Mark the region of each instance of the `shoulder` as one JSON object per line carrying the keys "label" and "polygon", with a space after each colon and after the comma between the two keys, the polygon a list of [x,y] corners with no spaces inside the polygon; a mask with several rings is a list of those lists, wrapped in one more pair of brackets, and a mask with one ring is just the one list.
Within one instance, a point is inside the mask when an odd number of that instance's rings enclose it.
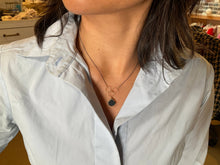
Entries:
{"label": "shoulder", "polygon": [[[8,44],[2,45],[0,45],[0,71],[5,80],[18,78],[18,75],[23,74],[23,75],[29,71],[33,71],[34,68],[40,68],[41,65],[43,65],[42,55],[42,51],[40,47],[38,45],[36,39],[36,37],[31,37],[25,39],[13,42]],[[35,56],[38,58],[26,58],[30,56]],[[46,61],[46,58],[43,60]],[[22,78],[21,75],[20,78]]]}
{"label": "shoulder", "polygon": [[199,86],[202,87],[206,92],[204,93],[208,93],[212,90],[214,82],[214,70],[212,65],[203,57],[200,54],[196,53],[195,53],[194,57],[188,61],[188,62],[183,69],[184,74],[183,78],[190,84],[192,85],[194,83],[198,88]]}
{"label": "shoulder", "polygon": [[8,44],[2,45],[0,45],[0,55],[2,56],[6,55],[8,56],[8,55],[12,56],[19,55],[24,55],[28,53],[28,52],[35,51],[33,52],[38,51],[40,51],[40,49],[37,44],[36,39],[34,36],[32,37],[21,40],[13,42]]}
{"label": "shoulder", "polygon": [[[186,63],[184,67],[180,69],[175,69],[168,65],[164,69],[160,69],[164,74],[164,78],[165,78],[167,83],[169,84],[178,82],[180,82],[175,80],[180,80],[183,82],[187,82],[192,83],[196,81],[207,81],[209,78],[211,82],[214,77],[214,71],[212,65],[203,57],[197,53],[195,52],[193,57],[189,59],[186,60]],[[183,53],[192,53],[188,50]],[[160,65],[159,64],[159,69],[160,67],[164,68]]]}
{"label": "shoulder", "polygon": [[191,68],[191,70],[195,72],[196,73],[203,73],[204,75],[204,76],[208,77],[212,76],[210,77],[214,77],[214,71],[213,67],[204,57],[197,53],[195,53],[194,57],[190,60],[189,64]]}
{"label": "shoulder", "polygon": [[172,68],[168,70],[165,69],[164,72],[164,76],[169,84],[175,84],[176,87],[179,87],[184,84],[186,85],[187,83],[187,88],[195,87],[197,90],[198,88],[201,90],[211,91],[212,87],[213,87],[214,77],[214,70],[211,64],[203,57],[197,53],[194,53],[194,55],[192,58],[187,60],[185,66],[181,69],[177,69],[177,70]]}
{"label": "shoulder", "polygon": [[[43,53],[43,49],[38,46],[37,41],[35,36],[32,37],[16,41],[8,44],[2,45],[0,45],[0,71],[5,79],[11,79],[11,78],[15,79],[19,79],[18,75],[23,75],[28,72],[32,72],[32,73],[39,68],[44,66],[46,61],[48,58],[48,54]],[[23,77],[21,76],[20,76],[21,79]]]}
{"label": "shoulder", "polygon": [[[42,57],[45,57],[45,55],[42,50],[38,45],[36,39],[37,38],[33,36],[33,37],[28,38],[10,43],[5,45],[1,45],[0,48],[0,57],[1,61],[0,68],[2,73],[8,73],[7,69],[8,70],[9,70],[14,73],[15,73],[18,71],[22,72],[22,71],[27,69],[33,66],[33,67],[40,64],[38,61],[39,61],[43,62]],[[46,58],[44,58],[44,61],[46,61]],[[30,57],[32,58],[27,58]]]}

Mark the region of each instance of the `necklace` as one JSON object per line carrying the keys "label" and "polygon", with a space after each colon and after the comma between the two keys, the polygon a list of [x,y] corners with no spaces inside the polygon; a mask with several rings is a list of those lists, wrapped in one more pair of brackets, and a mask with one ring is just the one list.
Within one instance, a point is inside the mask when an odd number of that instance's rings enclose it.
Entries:
{"label": "necklace", "polygon": [[117,87],[112,87],[109,85],[108,84],[105,79],[98,67],[95,63],[93,59],[91,58],[86,49],[83,42],[82,41],[80,36],[79,34],[79,39],[85,52],[86,52],[86,54],[89,58],[99,73],[105,84],[107,93],[110,98],[109,102],[108,100],[108,104],[109,106],[113,106],[117,103],[115,98],[114,97],[118,92],[119,90],[132,75],[136,69],[138,65],[138,63],[137,63],[132,71],[126,79]]}

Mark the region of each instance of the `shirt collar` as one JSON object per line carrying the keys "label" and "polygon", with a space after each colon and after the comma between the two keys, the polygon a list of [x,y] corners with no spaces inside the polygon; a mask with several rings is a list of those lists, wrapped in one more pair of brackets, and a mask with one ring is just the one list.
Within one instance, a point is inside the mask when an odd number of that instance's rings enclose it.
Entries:
{"label": "shirt collar", "polygon": [[[79,64],[81,64],[86,70],[88,73],[88,68],[86,64],[79,53],[76,47],[76,39],[78,31],[78,28],[75,22],[74,18],[74,14],[67,12],[67,13],[63,15],[62,19],[64,27],[62,34],[61,31],[61,21],[57,21],[49,27],[45,35],[45,37],[42,49],[37,46],[36,46],[31,49],[25,49],[27,43],[25,39],[17,48],[18,48],[19,52],[19,56],[22,56],[28,58],[38,58],[47,57],[47,61],[46,64],[48,71],[54,75],[59,77],[68,67],[72,62],[73,60],[77,60]],[[34,42],[34,44],[28,43],[31,45],[37,45],[37,43],[36,39],[32,39],[29,41]]]}
{"label": "shirt collar", "polygon": [[[61,22],[59,21],[56,22],[49,27],[45,35],[46,36],[43,44],[43,48],[41,50],[41,53],[19,53],[23,56],[30,58],[33,58],[48,57],[46,64],[49,71],[56,76],[60,76],[67,68],[71,63],[73,60],[77,60],[86,70],[87,72],[89,71],[87,66],[84,60],[83,60],[76,47],[76,39],[78,31],[78,28],[74,19],[74,14],[70,12],[67,12],[67,13],[63,15],[62,19],[64,26],[63,32],[61,35]],[[162,69],[162,65],[155,61],[150,63],[151,67],[150,65],[152,72],[155,72],[155,69],[160,72],[164,72],[164,79],[168,84],[170,83],[181,73],[182,69],[178,70],[176,70],[170,67]],[[150,73],[149,73],[149,69],[147,69],[143,68],[143,70],[146,74],[151,74],[151,70]],[[38,48],[33,48],[31,52],[35,52],[33,49],[39,49],[41,48],[36,47]],[[32,41],[36,43],[36,40]],[[25,49],[21,49],[19,50],[23,50]]]}

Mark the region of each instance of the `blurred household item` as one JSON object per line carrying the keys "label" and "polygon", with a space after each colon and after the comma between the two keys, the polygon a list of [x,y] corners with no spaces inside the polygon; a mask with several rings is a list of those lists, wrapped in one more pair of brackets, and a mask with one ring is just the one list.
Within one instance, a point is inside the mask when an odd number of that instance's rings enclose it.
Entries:
{"label": "blurred household item", "polygon": [[22,11],[22,0],[3,0],[5,5],[4,4],[5,11],[7,11],[9,12],[4,14],[6,15],[13,15],[13,16],[17,14]]}
{"label": "blurred household item", "polygon": [[32,9],[25,9],[25,11],[23,12],[21,12],[17,15],[13,17],[13,20],[17,20],[28,19],[34,19],[38,17],[38,12],[36,10]]}
{"label": "blurred household item", "polygon": [[212,9],[210,8],[209,7],[206,11],[207,16],[208,15],[211,15],[212,13]]}
{"label": "blurred household item", "polygon": [[210,28],[207,30],[207,34],[212,35],[210,36],[214,36],[214,28]]}
{"label": "blurred household item", "polygon": [[26,3],[34,3],[34,0],[25,0]]}
{"label": "blurred household item", "polygon": [[10,16],[1,16],[1,20],[4,21],[11,21],[11,20],[13,17],[9,15]]}
{"label": "blurred household item", "polygon": [[212,16],[216,16],[220,17],[220,12],[219,8],[220,6],[220,2],[217,0],[218,1],[212,0],[208,0],[210,1],[201,1],[200,4],[198,4],[195,8],[192,13],[194,15]]}
{"label": "blurred household item", "polygon": [[28,9],[33,9],[37,11],[40,16],[45,10],[46,6],[46,2],[41,0],[37,0],[33,1],[31,0],[29,0],[22,3],[23,10]]}
{"label": "blurred household item", "polygon": [[216,31],[218,37],[220,34],[220,25],[217,25],[217,30]]}
{"label": "blurred household item", "polygon": [[[3,16],[9,16],[16,17],[12,20],[30,19],[36,18],[36,15],[39,16],[45,11],[46,5],[46,1],[42,0],[28,0],[24,2],[22,1],[24,0],[0,0],[0,18]],[[10,17],[5,17],[1,19],[4,20],[8,20],[9,18]]]}
{"label": "blurred household item", "polygon": [[[0,8],[0,19],[1,19],[1,16],[3,16],[4,9],[2,9]],[[0,21],[2,21],[0,20]]]}

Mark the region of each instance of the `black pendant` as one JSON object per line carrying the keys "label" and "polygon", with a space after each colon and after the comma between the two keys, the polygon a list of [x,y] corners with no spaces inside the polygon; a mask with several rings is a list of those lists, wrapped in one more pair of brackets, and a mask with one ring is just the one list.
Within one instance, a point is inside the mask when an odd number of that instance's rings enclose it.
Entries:
{"label": "black pendant", "polygon": [[113,99],[109,100],[108,105],[110,106],[114,106],[116,103],[116,101],[112,98]]}

